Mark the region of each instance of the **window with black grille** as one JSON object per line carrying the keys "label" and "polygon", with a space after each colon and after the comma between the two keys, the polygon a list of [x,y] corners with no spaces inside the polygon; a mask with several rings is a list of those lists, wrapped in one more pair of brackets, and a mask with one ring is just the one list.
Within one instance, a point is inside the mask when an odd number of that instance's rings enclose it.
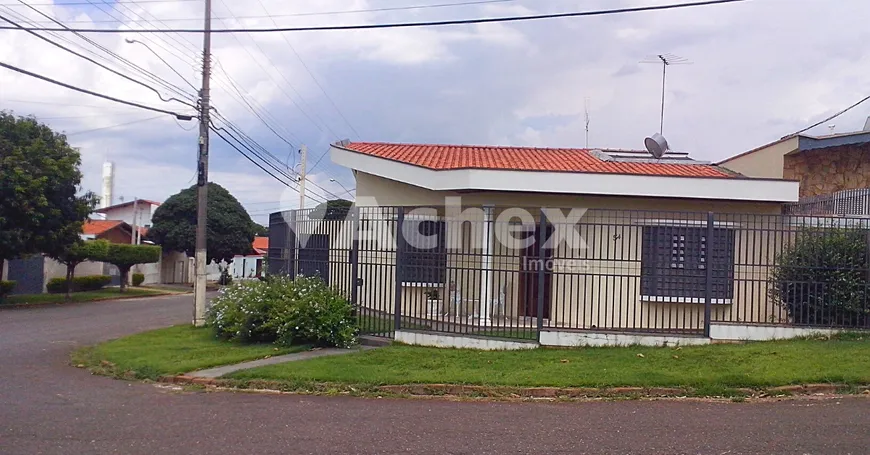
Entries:
{"label": "window with black grille", "polygon": [[398,245],[400,249],[398,272],[400,280],[405,283],[444,284],[447,266],[446,243],[446,225],[444,221],[436,220],[406,220],[404,222],[404,235],[398,235]]}
{"label": "window with black grille", "polygon": [[734,242],[734,231],[730,229],[714,228],[712,239],[707,239],[707,227],[661,226],[645,226],[643,230],[642,247],[641,294],[648,297],[698,299],[701,303],[705,297],[707,274],[707,267],[711,268],[712,279],[712,299],[731,299],[733,294]]}

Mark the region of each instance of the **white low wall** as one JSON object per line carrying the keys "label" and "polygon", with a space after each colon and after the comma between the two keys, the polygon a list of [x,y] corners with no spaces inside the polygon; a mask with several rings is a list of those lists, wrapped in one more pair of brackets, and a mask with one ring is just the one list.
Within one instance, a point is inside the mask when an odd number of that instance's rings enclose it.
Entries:
{"label": "white low wall", "polygon": [[585,346],[629,346],[633,345],[648,346],[678,346],[711,344],[710,338],[698,337],[617,333],[562,331],[545,330],[540,333],[540,345],[545,346],[574,347]]}
{"label": "white low wall", "polygon": [[538,344],[534,342],[529,342],[509,341],[490,338],[444,334],[416,332],[414,331],[395,331],[395,341],[411,345],[426,346],[448,348],[460,348],[484,350],[520,350],[537,348]]}
{"label": "white low wall", "polygon": [[710,335],[712,339],[717,340],[742,341],[765,341],[781,339],[788,339],[807,336],[818,335],[828,335],[840,332],[841,330],[836,329],[763,325],[723,324],[712,323],[710,327]]}

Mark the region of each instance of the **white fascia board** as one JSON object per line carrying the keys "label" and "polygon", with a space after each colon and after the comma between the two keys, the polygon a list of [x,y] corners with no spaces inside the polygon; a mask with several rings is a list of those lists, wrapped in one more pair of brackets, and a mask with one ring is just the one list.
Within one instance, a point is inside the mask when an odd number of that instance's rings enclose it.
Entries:
{"label": "white fascia board", "polygon": [[437,171],[391,160],[370,156],[333,146],[331,150],[331,158],[334,163],[362,172],[436,191],[482,190],[491,191],[576,194],[611,196],[656,197],[766,202],[798,202],[799,182],[780,180],[723,178],[698,178],[596,173],[543,172],[476,169],[464,169]]}

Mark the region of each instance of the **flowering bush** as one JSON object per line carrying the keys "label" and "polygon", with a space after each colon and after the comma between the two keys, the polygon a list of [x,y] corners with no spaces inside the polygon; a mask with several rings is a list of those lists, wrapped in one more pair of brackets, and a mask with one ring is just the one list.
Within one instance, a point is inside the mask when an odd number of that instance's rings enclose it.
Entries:
{"label": "flowering bush", "polygon": [[266,281],[252,280],[235,282],[221,290],[213,301],[207,316],[207,322],[219,338],[244,342],[273,342],[284,345],[307,343],[329,346],[347,347],[355,343],[357,331],[350,303],[317,277],[301,277],[296,280],[285,277],[273,277]]}
{"label": "flowering bush", "polygon": [[330,288],[318,277],[302,277],[294,282],[293,304],[275,309],[275,319],[280,325],[278,329],[278,343],[285,345],[304,343],[342,347],[349,347],[356,342],[357,329],[351,305],[345,298]]}

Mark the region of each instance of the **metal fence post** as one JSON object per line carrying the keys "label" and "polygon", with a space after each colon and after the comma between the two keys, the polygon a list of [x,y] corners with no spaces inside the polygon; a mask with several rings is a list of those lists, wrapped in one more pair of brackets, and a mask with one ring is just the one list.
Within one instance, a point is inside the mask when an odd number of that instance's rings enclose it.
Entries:
{"label": "metal fence post", "polygon": [[547,219],[544,208],[541,208],[537,240],[538,244],[539,262],[538,267],[537,310],[537,341],[540,342],[541,332],[543,328],[544,306],[546,279],[547,256],[545,250]]}
{"label": "metal fence post", "polygon": [[404,207],[397,207],[396,240],[396,258],[394,266],[395,289],[394,300],[394,330],[398,332],[401,328],[402,290],[401,268],[404,242],[403,240]]}
{"label": "metal fence post", "polygon": [[715,262],[712,258],[715,243],[714,240],[714,220],[715,216],[713,212],[708,212],[705,248],[705,297],[704,320],[704,336],[709,338],[712,313],[713,281],[713,265]]}
{"label": "metal fence post", "polygon": [[355,308],[358,304],[359,282],[359,229],[360,219],[359,221],[360,212],[359,207],[354,206],[350,213],[351,219],[351,249],[350,253],[351,269],[351,277],[350,281],[351,291],[351,303]]}

